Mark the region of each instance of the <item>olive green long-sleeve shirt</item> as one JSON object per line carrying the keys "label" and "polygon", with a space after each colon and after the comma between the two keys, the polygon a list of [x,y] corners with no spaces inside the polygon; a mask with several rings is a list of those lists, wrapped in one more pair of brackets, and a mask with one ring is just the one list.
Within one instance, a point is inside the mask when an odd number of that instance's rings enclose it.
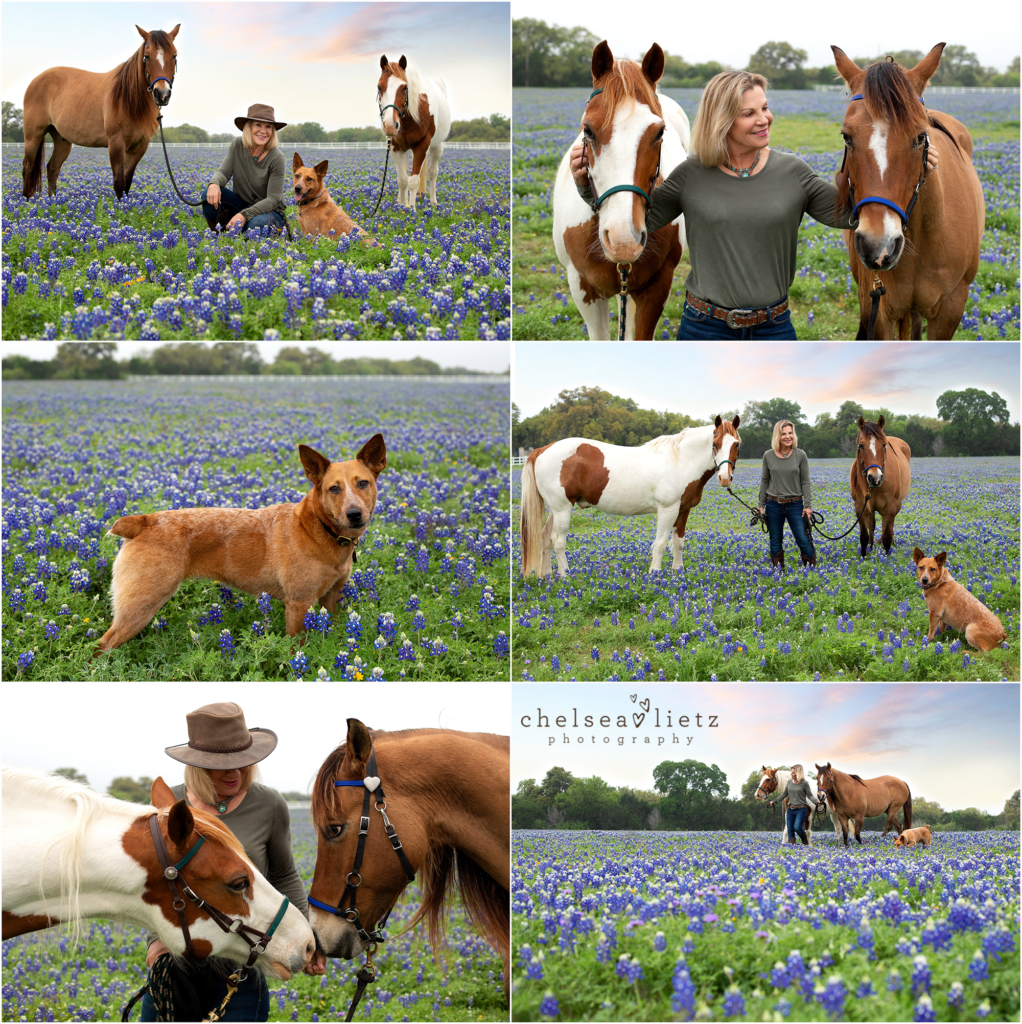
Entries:
{"label": "olive green long-sleeve shirt", "polygon": [[[662,185],[654,191],[646,227],[652,233],[683,214],[692,269],[685,286],[692,295],[727,309],[760,308],[778,302],[786,294],[795,276],[799,226],[805,213],[826,226],[849,228],[847,217],[836,218],[837,188],[817,175],[808,164],[794,155],[771,150],[764,169],[749,178],[736,178],[715,167],[706,167],[693,155],[676,167]],[[577,188],[583,199],[590,204],[593,196],[587,187]]]}
{"label": "olive green long-sleeve shirt", "polygon": [[802,449],[796,448],[794,452],[786,458],[780,458],[772,448],[764,452],[758,505],[764,507],[768,496],[783,498],[802,496],[805,507],[811,508],[811,487],[808,457]]}
{"label": "olive green long-sleeve shirt", "polygon": [[279,147],[270,150],[257,160],[248,152],[240,136],[230,145],[220,167],[210,179],[210,183],[226,187],[233,177],[232,189],[248,206],[241,211],[247,222],[258,215],[276,211],[285,213],[284,197],[286,181],[286,161]]}

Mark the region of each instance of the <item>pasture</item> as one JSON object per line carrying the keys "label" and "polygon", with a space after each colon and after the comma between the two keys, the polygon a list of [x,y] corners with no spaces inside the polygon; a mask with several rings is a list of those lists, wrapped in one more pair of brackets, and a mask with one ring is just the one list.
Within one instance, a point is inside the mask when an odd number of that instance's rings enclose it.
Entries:
{"label": "pasture", "polygon": [[[797,546],[785,527],[786,574],[771,572],[767,534],[749,527],[749,513],[711,480],[688,520],[683,570],[672,573],[669,550],[659,574],[647,575],[656,517],[616,517],[590,510],[573,510],[568,540],[568,577],[521,578],[519,527],[521,472],[513,471],[514,533],[514,679],[537,680],[995,680],[1019,678],[1019,467],[1017,458],[912,459],[912,489],[894,525],[894,541],[889,558],[879,543],[879,516],[876,548],[860,559],[857,528],[841,541],[827,541],[814,532],[817,566],[800,570]],[[951,574],[1000,617],[1008,636],[1007,645],[985,654],[969,648],[962,634],[947,630],[927,643],[928,613],[917,583],[911,552],[918,545],[927,555],[947,549]],[[835,537],[855,520],[848,488],[848,459],[812,462],[813,509],[824,514],[823,530]],[[733,492],[755,505],[759,480],[759,463],[739,461]]]}
{"label": "pasture", "polygon": [[[494,150],[445,152],[440,168],[436,208],[420,202],[415,213],[397,205],[397,173],[391,165],[376,220],[369,224],[384,172],[384,151],[311,149],[301,155],[313,163],[330,160],[326,183],[336,201],[380,243],[376,246],[343,238],[301,237],[296,210],[288,203],[294,238],[210,233],[200,209],[183,205],[173,192],[158,139],[139,164],[130,194],[116,201],[107,150],[74,148],[61,173],[56,196],[21,196],[21,150],[5,146],[3,165],[3,241],[2,296],[4,338],[181,340],[312,339],[510,339],[510,222],[508,153]],[[168,149],[177,184],[184,195],[196,201],[226,152],[222,148]],[[282,144],[290,174],[292,149]]]}
{"label": "pasture", "polygon": [[[3,678],[8,679],[378,679],[508,679],[508,382],[465,383],[255,378],[244,382],[96,382],[6,383],[3,390]],[[286,636],[283,602],[242,594],[210,580],[187,580],[148,627],[110,655],[91,661],[96,641],[110,625],[109,569],[122,540],[105,533],[120,515],[188,506],[257,507],[298,500],[310,490],[296,450],[303,442],[333,459],[349,458],[378,430],[386,440],[389,467],[380,475],[377,506],[335,621],[317,607],[307,615],[304,642]]]}
{"label": "pasture", "polygon": [[1019,837],[1017,832],[936,833],[931,849],[894,850],[893,838],[864,833],[865,847],[842,848],[831,833],[818,833],[811,848],[779,846],[776,833],[515,831],[512,842],[512,996],[514,1020],[691,1020],[894,1021],[1019,1020]]}
{"label": "pasture", "polygon": [[[514,265],[513,296],[515,339],[586,339],[585,325],[571,298],[564,270],[558,261],[551,238],[552,218],[551,190],[561,158],[575,138],[588,93],[585,89],[514,89],[513,177]],[[974,163],[983,186],[986,205],[986,224],[980,265],[956,339],[1020,338],[1019,289],[1019,124],[1018,95],[931,95],[927,105],[961,119],[974,136]],[[800,339],[853,339],[858,328],[858,303],[841,232],[805,218],[800,233],[796,276],[789,293],[793,323]],[[769,99],[776,118],[770,134],[774,148],[796,153],[830,182],[841,161],[840,125],[846,103],[840,92],[770,90]],[[690,271],[687,250],[675,273],[673,291],[654,337],[668,339],[676,337],[684,302],[684,281]],[[694,122],[701,91],[696,89],[665,89]],[[612,304],[612,331],[616,331],[616,304]]]}
{"label": "pasture", "polygon": [[[87,940],[75,949],[56,928],[3,942],[3,1020],[72,1021],[119,1020],[124,1005],[145,982],[145,931],[97,920],[86,928]],[[470,926],[457,902],[448,921],[448,947],[438,965],[423,933],[400,934],[417,909],[421,898],[416,884],[412,882],[391,916],[387,931],[390,937],[374,959],[379,968],[378,981],[368,988],[356,1014],[356,1020],[465,1021],[507,1020],[502,963]],[[359,961],[328,960],[325,977],[298,975],[286,983],[270,978],[270,1021],[342,1020],[354,990]],[[306,889],[310,888],[316,856],[317,836],[307,811],[292,810],[291,829],[294,858]],[[136,1005],[132,1018],[138,1021],[140,1010]]]}

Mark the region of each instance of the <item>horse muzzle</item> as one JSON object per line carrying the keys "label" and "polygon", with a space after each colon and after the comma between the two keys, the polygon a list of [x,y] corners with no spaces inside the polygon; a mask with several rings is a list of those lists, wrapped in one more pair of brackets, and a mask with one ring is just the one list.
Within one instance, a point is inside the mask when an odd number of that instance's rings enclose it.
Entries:
{"label": "horse muzzle", "polygon": [[896,232],[886,231],[881,239],[861,228],[855,231],[854,238],[856,253],[864,267],[871,271],[890,271],[896,267],[904,250],[905,239],[899,228]]}
{"label": "horse muzzle", "polygon": [[867,482],[869,487],[874,488],[881,486],[883,482],[883,471],[875,472],[870,470],[866,475]]}
{"label": "horse muzzle", "polygon": [[152,93],[155,103],[160,107],[164,107],[169,104],[172,94],[171,88],[162,89],[154,87]]}

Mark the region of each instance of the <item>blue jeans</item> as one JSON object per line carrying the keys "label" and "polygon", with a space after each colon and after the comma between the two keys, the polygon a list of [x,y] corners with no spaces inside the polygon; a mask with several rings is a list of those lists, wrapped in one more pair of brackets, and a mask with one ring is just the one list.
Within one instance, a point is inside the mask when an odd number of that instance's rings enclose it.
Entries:
{"label": "blue jeans", "polygon": [[[220,1020],[237,1022],[246,1021],[268,1021],[270,999],[268,987],[264,975],[252,968],[247,979],[241,983],[226,1008]],[[215,999],[210,1007],[205,1008],[205,1013],[212,1009],[218,1009],[227,993],[226,981],[215,974],[212,980],[212,987],[215,994]],[[145,1022],[157,1022],[156,1008],[151,997],[147,991],[142,999],[140,1021]]]}
{"label": "blue jeans", "polygon": [[712,317],[712,309],[710,314],[701,313],[686,301],[677,336],[677,340],[798,340],[791,322],[790,308],[780,316],[753,327],[731,329],[724,321]]}
{"label": "blue jeans", "polygon": [[[221,196],[219,210],[206,201],[206,192],[203,193],[202,210],[208,224],[213,230],[218,223],[226,228],[226,224],[233,216],[247,208],[250,204],[244,202],[238,195],[228,188],[221,188]],[[267,226],[272,232],[279,233],[284,229],[285,217],[275,210],[269,213],[257,215],[246,222],[243,228],[245,232],[253,228],[257,230]]]}
{"label": "blue jeans", "polygon": [[814,551],[812,541],[807,532],[803,515],[804,504],[801,499],[782,504],[769,497],[764,508],[768,526],[770,550],[771,555],[780,554],[783,550],[783,527],[786,520],[802,554],[807,558],[813,557]]}
{"label": "blue jeans", "polygon": [[805,842],[807,841],[805,829],[805,823],[808,817],[809,811],[805,806],[793,808],[789,806],[786,813],[786,824],[789,840],[794,843],[796,835]]}

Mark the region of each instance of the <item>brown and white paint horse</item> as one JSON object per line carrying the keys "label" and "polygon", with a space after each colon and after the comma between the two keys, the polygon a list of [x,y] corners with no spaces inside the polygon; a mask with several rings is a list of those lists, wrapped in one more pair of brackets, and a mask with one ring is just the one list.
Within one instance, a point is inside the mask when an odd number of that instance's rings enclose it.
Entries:
{"label": "brown and white paint horse", "polygon": [[595,211],[579,196],[570,170],[570,147],[558,169],[553,192],[553,238],[558,257],[565,269],[572,296],[587,326],[590,340],[610,339],[609,302],[620,293],[619,265],[628,263],[626,339],[651,339],[670,293],[673,275],[686,243],[682,215],[650,236],[646,229],[647,199],[637,192],[620,190],[606,195],[617,186],[637,187],[648,196],[687,157],[690,139],[688,118],[675,101],[658,93],[655,85],[664,71],[664,52],[655,42],[639,64],[615,58],[605,40],[594,49],[591,67],[594,90],[585,108],[578,140],[586,144]]}
{"label": "brown and white paint horse", "polygon": [[[882,838],[893,828],[898,834],[912,827],[912,804],[910,790],[905,782],[892,776],[886,775],[866,780],[855,774],[847,774],[836,769],[828,762],[825,766],[815,765],[817,772],[817,791],[820,798],[826,798],[828,810],[837,815],[842,827],[842,838],[846,848],[851,824],[853,820],[855,839],[861,844],[861,830],[865,818],[885,814],[887,819]],[[904,825],[897,818],[899,810],[903,811]]]}
{"label": "brown and white paint horse", "polygon": [[[206,840],[181,871],[181,877],[201,899],[230,917],[266,931],[281,907],[282,897],[249,861],[235,835],[214,817],[179,801],[160,777],[152,786],[153,808],[102,797],[89,788],[63,778],[3,768],[3,834],[2,933],[4,939],[65,923],[77,940],[83,918],[105,918],[139,926],[154,931],[175,956],[186,956],[185,940],[150,832],[149,817],[158,809],[158,825],[171,859],[179,862],[203,836]],[[256,966],[277,978],[288,979],[309,963],[315,948],[313,932],[302,913],[290,904]],[[251,947],[235,932],[223,932],[205,910],[186,900],[186,917],[196,957],[215,955],[246,963]]]}
{"label": "brown and white paint horse", "polygon": [[[761,769],[761,776],[759,784],[754,793],[754,798],[758,801],[765,801],[773,794],[778,794],[773,798],[783,800],[783,795],[791,778],[791,771],[787,769],[774,769],[763,765]],[[810,813],[806,820],[805,829],[809,845],[812,845],[812,826],[814,814]],[[837,813],[831,810],[830,815],[836,835],[841,836],[841,825]],[[787,840],[787,828],[783,821],[780,841],[783,846]],[[847,826],[851,829],[851,820]]]}
{"label": "brown and white paint horse", "polygon": [[[911,70],[890,62],[880,62],[861,69],[839,48],[832,45],[837,69],[852,92],[841,129],[845,142],[845,159],[836,182],[843,201],[852,197],[857,226],[845,233],[852,273],[858,287],[860,310],[859,338],[866,338],[874,277],[887,289],[881,298],[875,332],[876,339],[921,339],[923,318],[927,321],[928,339],[952,339],[967,303],[969,286],[977,272],[986,214],[982,187],[972,161],[972,139],[964,124],[947,114],[926,109],[920,98],[938,66],[945,43],[939,43]],[[926,169],[926,155],[931,143],[939,152],[939,168],[929,174]]]}
{"label": "brown and white paint horse", "polygon": [[[717,416],[712,426],[689,427],[675,435],[662,436],[637,447],[618,446],[595,440],[568,438],[531,451],[522,473],[521,540],[523,576],[535,571],[541,576],[550,575],[552,543],[560,575],[567,575],[566,543],[572,507],[592,508],[615,515],[657,514],[657,522],[649,573],[659,572],[669,537],[672,545],[672,571],[683,567],[682,554],[688,514],[701,500],[704,485],[716,471],[720,487],[730,487],[740,450],[739,415],[730,423]],[[551,510],[544,524],[544,500]]]}
{"label": "brown and white paint horse", "polygon": [[130,59],[107,73],[95,73],[68,67],[53,67],[39,74],[28,86],[24,100],[24,125],[23,194],[27,199],[40,189],[46,134],[50,133],[55,147],[47,165],[48,194],[56,194],[58,174],[73,145],[108,149],[117,199],[130,191],[135,169],[146,152],[157,125],[158,111],[170,101],[178,54],[174,44],[180,25],[168,32],[157,30],[148,32],[135,25],[144,43]]}
{"label": "brown and white paint horse", "polygon": [[873,549],[876,523],[875,514],[880,513],[882,520],[882,542],[886,553],[889,553],[893,540],[893,524],[911,487],[911,449],[905,441],[884,435],[885,418],[882,414],[874,424],[860,416],[858,420],[859,431],[856,441],[856,458],[850,469],[850,488],[853,506],[857,514],[868,502],[868,507],[859,520],[860,530],[860,555],[865,558],[867,547]]}
{"label": "brown and white paint horse", "polygon": [[[368,932],[386,917],[409,881],[384,827],[389,820],[417,877],[423,900],[409,927],[424,919],[433,949],[440,947],[445,929],[448,892],[457,883],[467,914],[483,936],[505,961],[505,979],[510,945],[510,830],[509,819],[510,751],[508,737],[431,728],[390,732],[370,730],[358,719],[348,719],[347,740],[330,754],[318,772],[312,791],[312,815],[318,834],[318,850],[310,898],[337,908],[343,898],[347,876],[354,868],[364,801],[364,786],[335,786],[336,781],[356,781],[386,792],[383,808],[372,796],[355,906],[361,926]],[[328,956],[351,960],[369,948],[345,915],[310,905],[310,917],[319,948]],[[373,752],[378,775],[368,777],[367,767]]]}
{"label": "brown and white paint horse", "polygon": [[[398,204],[415,210],[417,192],[425,192],[428,184],[431,203],[436,206],[436,187],[439,164],[451,125],[451,116],[445,84],[440,78],[427,78],[402,55],[398,62],[388,62],[386,55],[382,55],[380,61],[381,73],[377,86],[377,96],[382,128],[394,153],[399,185]],[[411,153],[411,174],[408,165],[408,153]]]}

